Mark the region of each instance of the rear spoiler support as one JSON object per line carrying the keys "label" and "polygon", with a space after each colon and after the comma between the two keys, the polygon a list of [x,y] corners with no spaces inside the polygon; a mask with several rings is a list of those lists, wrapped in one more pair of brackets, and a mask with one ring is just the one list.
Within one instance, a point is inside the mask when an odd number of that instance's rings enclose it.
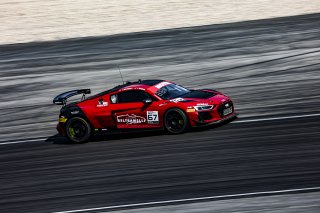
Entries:
{"label": "rear spoiler support", "polygon": [[87,94],[91,94],[91,90],[89,89],[80,89],[78,90],[74,90],[66,92],[63,93],[57,96],[53,99],[53,103],[57,105],[64,105],[62,106],[66,105],[67,99],[73,96],[77,95],[82,94],[82,96],[81,101],[85,99],[85,95]]}

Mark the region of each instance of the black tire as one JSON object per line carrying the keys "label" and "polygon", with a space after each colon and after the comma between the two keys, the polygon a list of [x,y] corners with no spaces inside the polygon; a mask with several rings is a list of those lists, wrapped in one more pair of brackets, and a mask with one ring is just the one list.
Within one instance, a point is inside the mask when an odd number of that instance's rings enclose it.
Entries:
{"label": "black tire", "polygon": [[76,143],[82,143],[87,142],[91,135],[91,127],[89,123],[84,119],[80,117],[74,117],[69,120],[66,125],[66,133],[69,140]]}
{"label": "black tire", "polygon": [[179,134],[185,132],[189,124],[188,123],[188,118],[186,114],[185,114],[183,110],[176,108],[171,108],[173,109],[169,109],[165,114],[164,119],[164,124],[165,128],[169,133],[174,134]]}

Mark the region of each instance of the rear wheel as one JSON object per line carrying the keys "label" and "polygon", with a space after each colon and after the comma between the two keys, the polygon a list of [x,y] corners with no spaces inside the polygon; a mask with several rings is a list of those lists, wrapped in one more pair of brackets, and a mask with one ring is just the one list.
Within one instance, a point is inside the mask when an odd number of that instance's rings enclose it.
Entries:
{"label": "rear wheel", "polygon": [[91,127],[89,123],[84,119],[80,117],[74,117],[69,120],[66,125],[66,129],[67,137],[72,141],[76,143],[81,143],[85,142],[90,138],[91,134]]}
{"label": "rear wheel", "polygon": [[172,134],[178,134],[182,133],[187,129],[188,125],[188,119],[186,115],[181,109],[173,108],[174,109],[170,109],[165,113],[164,120],[164,124],[167,131]]}

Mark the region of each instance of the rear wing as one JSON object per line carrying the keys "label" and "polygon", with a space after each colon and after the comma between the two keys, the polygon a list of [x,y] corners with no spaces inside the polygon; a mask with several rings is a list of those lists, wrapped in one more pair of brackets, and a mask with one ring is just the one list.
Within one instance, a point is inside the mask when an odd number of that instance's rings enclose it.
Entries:
{"label": "rear wing", "polygon": [[57,96],[53,99],[53,103],[57,105],[65,105],[67,101],[67,99],[73,96],[77,95],[82,94],[82,99],[80,100],[84,100],[85,99],[85,95],[87,94],[91,94],[91,90],[89,89],[80,89],[78,90],[74,90],[66,92],[63,93]]}

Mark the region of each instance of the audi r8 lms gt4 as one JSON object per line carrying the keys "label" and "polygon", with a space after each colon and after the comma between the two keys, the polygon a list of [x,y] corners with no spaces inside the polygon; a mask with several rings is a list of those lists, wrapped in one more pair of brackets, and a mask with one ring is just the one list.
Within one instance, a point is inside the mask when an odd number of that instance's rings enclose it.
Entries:
{"label": "audi r8 lms gt4", "polygon": [[[236,116],[233,103],[229,97],[215,90],[207,89],[194,90],[185,88],[169,81],[159,80],[140,80],[136,82],[129,82],[98,94],[86,98],[85,95],[91,93],[90,89],[82,89],[69,91],[61,94],[54,98],[53,103],[62,106],[57,127],[58,132],[72,141],[78,143],[88,141],[90,137],[97,133],[106,132],[122,132],[130,130],[141,130],[164,129],[170,133],[177,134],[184,132],[190,127],[200,127],[220,123]],[[76,95],[82,95],[81,101],[68,103],[67,99]]]}

